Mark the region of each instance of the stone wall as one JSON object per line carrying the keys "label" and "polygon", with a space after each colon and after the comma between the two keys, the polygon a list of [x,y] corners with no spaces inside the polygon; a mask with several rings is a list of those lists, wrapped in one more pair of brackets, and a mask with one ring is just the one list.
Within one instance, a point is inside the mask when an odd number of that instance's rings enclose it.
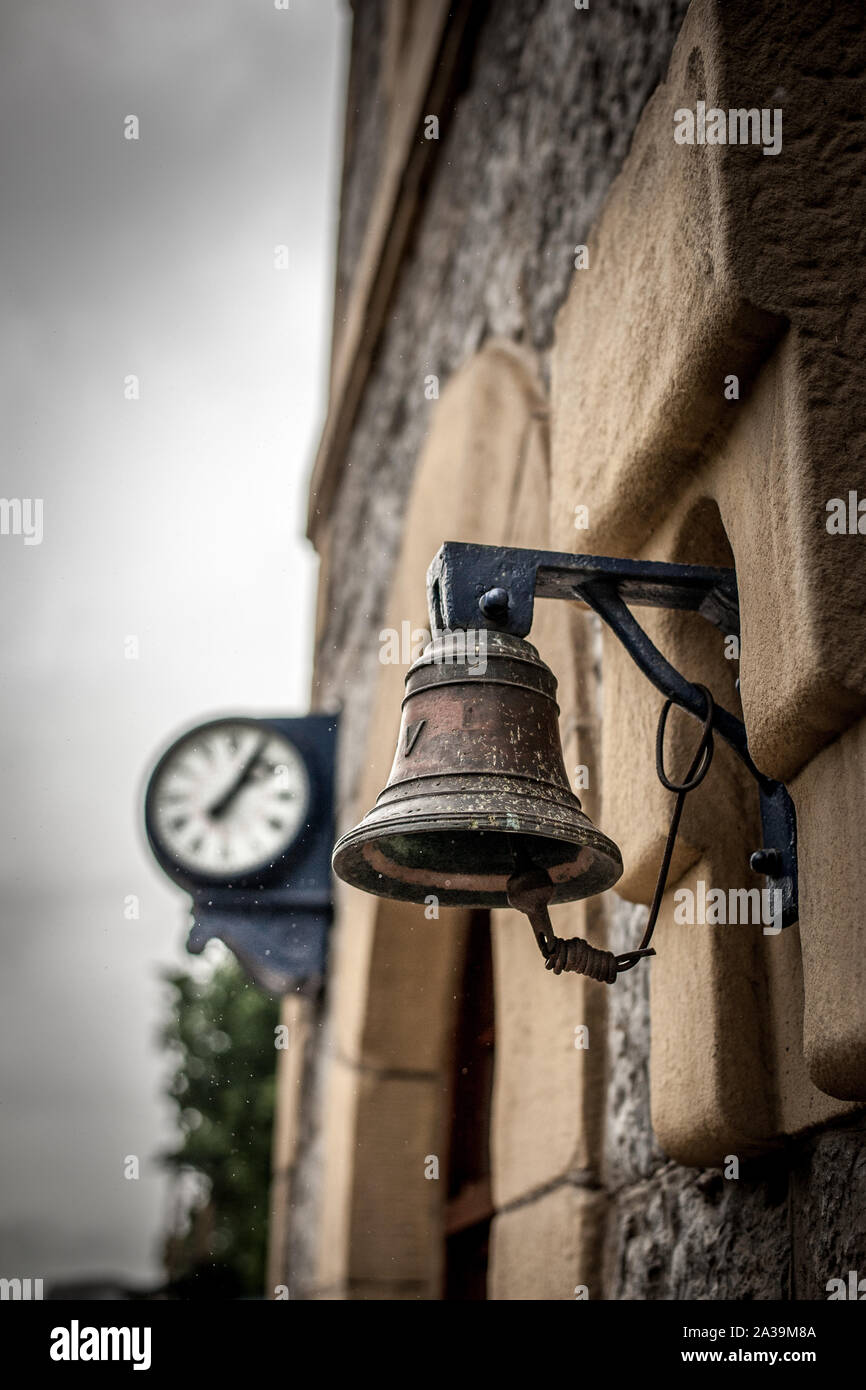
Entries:
{"label": "stone wall", "polygon": [[[625,156],[640,112],[664,70],[686,6],[682,0],[605,4],[578,12],[562,0],[493,0],[478,37],[468,87],[461,96],[436,161],[414,241],[404,265],[343,465],[332,514],[316,665],[317,700],[350,698],[345,713],[341,793],[353,795],[366,733],[378,648],[369,635],[378,628],[401,535],[402,516],[432,409],[424,393],[425,376],[436,373],[443,383],[488,337],[501,335],[546,350],[551,344],[554,319],[573,275],[574,245],[585,242],[605,195]],[[339,257],[340,275],[347,282],[360,243],[359,210],[367,206],[376,167],[375,146],[385,158],[380,86],[358,82],[347,124],[354,128],[344,180],[343,205],[350,213]],[[386,0],[363,0],[363,24],[356,24],[352,69],[371,78],[380,70],[370,51],[386,31]]]}
{"label": "stone wall", "polygon": [[[509,339],[535,360],[543,388],[549,385],[556,319],[574,279],[574,246],[589,242],[648,100],[665,74],[687,7],[680,2],[594,3],[581,12],[562,0],[493,0],[478,27],[466,83],[441,139],[371,364],[319,544],[323,554],[314,700],[343,706],[339,788],[342,825],[356,814],[369,764],[380,669],[378,643],[404,538],[406,512],[435,404],[425,397],[425,379],[435,374],[443,387],[490,339]],[[652,1134],[649,1057],[650,1023],[649,971],[634,970],[599,1005],[606,1054],[583,1103],[599,1109],[600,1146],[545,1188],[516,1195],[500,1228],[491,1297],[570,1297],[569,1270],[590,1271],[590,1297],[621,1298],[823,1298],[827,1279],[866,1266],[866,1130],[862,1114],[840,1115],[817,1129],[801,1122],[798,1138],[779,1136],[768,1153],[742,1160],[739,1181],[728,1181],[719,1167],[682,1167],[664,1156]],[[351,296],[353,263],[360,252],[378,156],[384,161],[387,127],[383,46],[392,42],[398,4],[366,0],[355,8],[337,304]],[[341,1007],[330,993],[312,1032],[303,1107],[303,1135],[294,1186],[290,1282],[300,1297],[378,1297],[372,1276],[365,1292],[317,1273],[325,1204],[334,1200],[323,1174],[329,1062],[341,1048]],[[646,913],[613,897],[608,906],[608,945],[618,952],[636,943]],[[562,1270],[545,1244],[564,1223],[589,1229],[582,1254],[560,1240]],[[403,1297],[424,1297],[423,1282],[408,1282]],[[359,1044],[355,1085],[370,1060]],[[422,574],[433,552],[413,557]],[[766,321],[760,316],[747,327],[752,337]],[[485,476],[478,485],[495,490],[497,477]]]}
{"label": "stone wall", "polygon": [[[682,1167],[666,1160],[651,1136],[649,1083],[649,1007],[647,975],[634,970],[611,992],[608,1043],[612,1080],[607,1096],[603,1182],[612,1203],[605,1238],[603,1277],[604,1296],[613,1299],[825,1299],[828,1280],[863,1267],[866,1254],[866,1123],[861,1115],[824,1132],[780,1145],[780,1152],[741,1163],[739,1181],[726,1181],[722,1169]],[[611,950],[628,950],[642,929],[643,910],[619,906]]]}

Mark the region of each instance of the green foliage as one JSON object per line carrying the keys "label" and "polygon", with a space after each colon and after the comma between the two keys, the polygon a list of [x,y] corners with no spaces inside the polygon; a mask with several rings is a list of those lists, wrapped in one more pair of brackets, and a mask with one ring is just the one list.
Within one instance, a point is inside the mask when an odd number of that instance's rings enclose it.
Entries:
{"label": "green foliage", "polygon": [[164,1161],[178,1173],[194,1173],[204,1179],[198,1199],[188,1197],[165,1247],[171,1292],[181,1297],[260,1296],[264,1282],[268,1217],[271,1141],[275,1087],[274,1033],[279,1017],[279,1004],[252,985],[232,958],[225,960],[203,982],[182,971],[164,976],[172,991],[172,1012],[161,1033],[161,1043],[175,1054],[177,1065],[167,1090],[177,1107],[183,1141],[174,1152],[164,1155]]}

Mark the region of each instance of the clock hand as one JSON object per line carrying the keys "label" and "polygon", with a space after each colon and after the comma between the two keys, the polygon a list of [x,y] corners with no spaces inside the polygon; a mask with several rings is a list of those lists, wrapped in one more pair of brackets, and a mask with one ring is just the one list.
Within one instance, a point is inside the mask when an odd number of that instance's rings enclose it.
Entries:
{"label": "clock hand", "polygon": [[233,800],[249,779],[253,769],[261,756],[268,742],[268,735],[264,734],[261,738],[252,752],[244,762],[228,789],[215,800],[205,811],[212,819],[220,819]]}

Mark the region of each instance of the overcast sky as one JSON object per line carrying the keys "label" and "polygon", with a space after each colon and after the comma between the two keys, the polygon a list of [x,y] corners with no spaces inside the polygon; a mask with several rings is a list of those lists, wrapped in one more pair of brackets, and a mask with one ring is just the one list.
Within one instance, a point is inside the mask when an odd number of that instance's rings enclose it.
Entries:
{"label": "overcast sky", "polygon": [[[159,971],[186,959],[183,900],[150,861],[140,831],[140,792],[154,756],[180,727],[220,712],[299,713],[307,709],[316,563],[303,535],[306,484],[325,405],[348,6],[339,0],[291,0],[288,12],[257,0],[0,0],[0,87],[2,498],[43,499],[43,541],[0,534],[2,675],[0,884],[3,903],[0,1008],[0,1276],[56,1278],[106,1273],[137,1281],[157,1278],[167,1181],[152,1156],[171,1139],[171,1110],[159,1095],[168,1064],[154,1043],[165,1001]],[[123,1180],[123,1158],[141,1156],[141,1180]],[[138,922],[123,917],[129,893],[142,900]],[[139,140],[123,138],[128,115],[139,117]],[[288,246],[288,269],[274,268],[274,248]],[[129,376],[139,377],[140,400],[124,398]]]}

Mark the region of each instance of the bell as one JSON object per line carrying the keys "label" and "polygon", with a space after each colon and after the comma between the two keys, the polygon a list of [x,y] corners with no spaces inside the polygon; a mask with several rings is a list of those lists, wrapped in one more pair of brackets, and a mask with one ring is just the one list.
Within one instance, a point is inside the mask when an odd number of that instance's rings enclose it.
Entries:
{"label": "bell", "polygon": [[[485,629],[476,633],[448,632],[436,636],[408,672],[397,750],[387,785],[361,823],[338,840],[333,856],[333,869],[345,882],[376,895],[422,903],[433,894],[443,906],[524,907],[514,886],[543,884],[544,906],[588,897],[612,887],[623,871],[618,846],[591,823],[568,784],[559,738],[555,677],[528,640]],[[538,938],[547,956],[554,949]]]}

